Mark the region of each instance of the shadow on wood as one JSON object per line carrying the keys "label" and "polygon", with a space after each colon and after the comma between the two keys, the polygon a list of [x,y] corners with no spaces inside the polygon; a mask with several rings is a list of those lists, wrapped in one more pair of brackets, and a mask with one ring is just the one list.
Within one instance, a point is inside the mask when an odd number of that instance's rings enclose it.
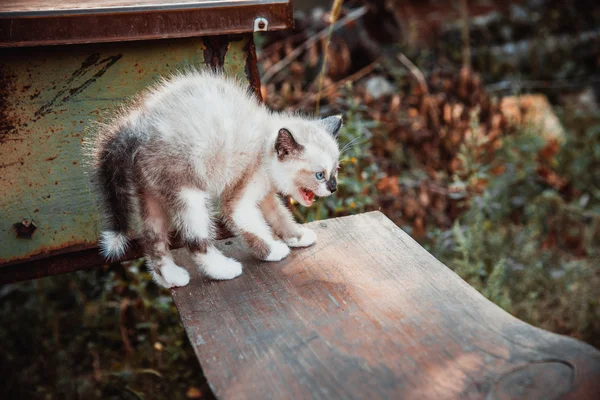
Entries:
{"label": "shadow on wood", "polygon": [[223,240],[218,245],[225,253],[242,261],[245,267],[243,276],[232,281],[214,282],[201,277],[185,251],[177,251],[176,260],[193,274],[190,286],[171,290],[185,328],[206,376],[217,397],[225,399],[341,398],[422,399],[473,398],[506,399],[600,398],[600,353],[589,345],[533,327],[513,317],[485,298],[432,256],[382,214],[377,212],[309,224],[318,233],[318,244],[310,248],[297,250],[279,264],[255,261],[238,239]]}

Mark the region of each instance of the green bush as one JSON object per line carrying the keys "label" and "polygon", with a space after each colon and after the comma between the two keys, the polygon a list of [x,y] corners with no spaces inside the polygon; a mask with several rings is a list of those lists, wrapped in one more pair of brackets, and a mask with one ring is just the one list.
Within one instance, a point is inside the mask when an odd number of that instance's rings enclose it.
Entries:
{"label": "green bush", "polygon": [[[600,243],[600,198],[598,189],[600,176],[600,116],[566,119],[567,133],[566,141],[556,156],[549,161],[565,183],[561,189],[553,187],[537,173],[541,163],[540,155],[546,143],[535,129],[522,129],[504,138],[502,147],[496,152],[491,163],[477,166],[466,179],[474,175],[490,181],[483,192],[470,198],[468,211],[461,215],[451,230],[436,232],[428,244],[434,255],[451,268],[488,298],[523,320],[552,331],[572,335],[600,347],[600,264],[598,243]],[[504,166],[504,172],[496,177],[490,174],[494,166]],[[571,183],[575,190],[568,190]]]}
{"label": "green bush", "polygon": [[[465,212],[460,215],[451,229],[430,228],[422,242],[427,249],[485,296],[515,316],[542,328],[576,337],[600,347],[600,192],[600,115],[578,115],[568,111],[562,120],[567,129],[565,142],[558,153],[545,160],[540,157],[547,143],[537,128],[530,127],[513,130],[502,138],[502,146],[490,156],[478,157],[475,148],[482,144],[467,140],[462,143],[459,154],[463,166],[451,179],[447,186],[462,189],[449,195],[462,200]],[[341,104],[348,109],[340,138],[341,147],[349,143],[366,131],[365,142],[351,148],[346,155],[341,174],[341,187],[336,196],[325,199],[317,212],[304,208],[303,221],[351,214],[378,208],[381,197],[376,188],[376,182],[384,176],[370,150],[370,129],[377,126],[365,121],[364,110],[352,101],[346,101]],[[546,165],[563,182],[561,187],[554,187],[540,176],[539,168]],[[397,179],[402,182],[424,174],[423,167],[412,164]],[[481,193],[473,188],[481,181],[487,182]],[[475,114],[471,122],[472,131],[478,130]]]}
{"label": "green bush", "polygon": [[[540,158],[546,144],[535,129],[522,129],[503,137],[502,146],[484,161],[478,158],[470,141],[465,141],[459,151],[463,167],[446,183],[463,191],[449,193],[462,202],[465,210],[450,229],[430,228],[422,242],[433,254],[488,298],[523,320],[552,331],[573,336],[600,347],[600,155],[600,116],[568,112],[563,118],[567,131],[566,142],[555,156]],[[169,293],[156,287],[143,265],[143,259],[131,263],[0,287],[0,373],[0,392],[9,398],[70,398],[103,399],[184,398],[190,387],[201,389],[204,398],[211,398]],[[377,209],[383,200],[376,183],[386,177],[372,151],[373,137],[386,134],[369,118],[365,108],[353,100],[344,100],[337,105],[345,113],[345,124],[340,133],[340,145],[350,144],[343,155],[339,191],[308,209],[295,208],[299,220],[307,221]],[[397,181],[403,182],[425,174],[422,167],[413,162],[407,163]],[[540,175],[540,166],[558,176],[558,185]],[[481,181],[487,182],[483,191],[470,190]]]}

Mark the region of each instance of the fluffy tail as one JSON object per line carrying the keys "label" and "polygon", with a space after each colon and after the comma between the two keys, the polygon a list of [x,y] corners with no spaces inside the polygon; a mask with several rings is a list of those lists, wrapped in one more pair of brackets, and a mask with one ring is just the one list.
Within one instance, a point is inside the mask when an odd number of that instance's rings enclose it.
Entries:
{"label": "fluffy tail", "polygon": [[97,145],[96,152],[96,168],[95,173],[97,189],[100,194],[100,202],[104,228],[100,238],[101,254],[107,259],[113,261],[120,259],[127,249],[129,240],[127,234],[130,228],[133,201],[132,196],[135,191],[135,183],[132,177],[134,169],[133,155],[138,145],[138,139],[124,128],[122,128],[114,134],[101,139]]}
{"label": "fluffy tail", "polygon": [[121,258],[124,254],[127,249],[129,243],[129,239],[123,232],[113,231],[102,231],[100,238],[100,245],[101,253],[107,260],[111,261],[115,261]]}

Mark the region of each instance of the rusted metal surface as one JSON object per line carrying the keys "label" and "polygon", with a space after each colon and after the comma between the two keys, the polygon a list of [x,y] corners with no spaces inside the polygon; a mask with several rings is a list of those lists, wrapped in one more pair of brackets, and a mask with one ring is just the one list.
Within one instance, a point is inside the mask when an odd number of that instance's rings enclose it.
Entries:
{"label": "rusted metal surface", "polygon": [[[65,258],[64,254],[77,250],[94,248],[99,234],[98,212],[95,200],[90,191],[82,160],[84,155],[83,143],[90,123],[157,79],[158,75],[166,75],[172,71],[190,66],[203,66],[207,47],[201,39],[188,38],[147,43],[143,42],[48,47],[38,48],[33,52],[29,49],[0,49],[0,73],[5,85],[0,86],[0,235],[0,272],[9,265],[20,264],[20,268],[30,268],[23,262],[50,257],[63,258],[64,262],[49,260],[48,272],[57,271],[57,265],[64,265],[65,271],[74,268],[71,255]],[[220,43],[222,65],[226,72],[246,79],[246,72],[257,67],[248,67],[246,63],[255,63],[257,59],[247,54],[252,38],[248,35],[240,35]],[[24,238],[21,224],[25,219],[37,226],[30,238]],[[1,272],[3,280],[10,278],[6,272]],[[256,77],[252,77],[252,86],[256,85]],[[44,263],[36,263],[34,268],[39,268]]]}
{"label": "rusted metal surface", "polygon": [[[105,264],[95,246],[88,248],[78,246],[74,246],[69,249],[65,249],[67,252],[51,257],[31,260],[24,264],[13,264],[0,267],[0,284],[5,284],[35,279],[55,275],[99,267]],[[140,256],[139,248],[135,245],[128,250],[127,255],[130,259]]]}
{"label": "rusted metal surface", "polygon": [[211,36],[207,37],[204,37],[203,40],[205,44],[204,57],[204,62],[207,66],[211,66],[215,68],[220,70],[223,68],[225,61],[225,56],[228,52],[229,48],[229,41],[227,37],[221,36]]}
{"label": "rusted metal surface", "polygon": [[[0,144],[8,139],[8,134],[14,130],[15,124],[19,124],[21,122],[15,119],[19,117],[9,115],[9,105],[7,99],[9,95],[15,92],[16,77],[7,70],[0,67]],[[0,160],[0,171],[6,163],[1,157]]]}
{"label": "rusted metal surface", "polygon": [[227,281],[214,281],[201,276],[188,253],[176,251],[176,262],[191,273],[189,286],[170,289],[188,337],[214,394],[218,399],[433,399],[600,399],[600,351],[585,343],[535,328],[515,318],[482,296],[379,212],[365,214],[317,222],[308,226],[317,232],[317,244],[303,249],[293,249],[287,258],[277,263],[257,261],[238,238],[217,244],[225,254],[242,262],[245,269],[240,277]]}
{"label": "rusted metal surface", "polygon": [[108,42],[234,34],[253,32],[256,18],[261,17],[268,21],[268,30],[279,30],[293,27],[293,9],[291,0],[276,0],[196,1],[187,0],[177,1],[141,1],[125,0],[74,2],[76,1],[44,2],[37,0],[8,0],[0,4],[0,47],[7,47]]}
{"label": "rusted metal surface", "polygon": [[245,66],[245,74],[252,89],[254,93],[257,97],[259,101],[263,101],[261,89],[260,73],[258,67],[256,60],[256,50],[255,45],[253,40],[250,40],[244,50],[244,53],[246,57]]}
{"label": "rusted metal surface", "polygon": [[[34,279],[49,276],[72,272],[79,270],[99,267],[106,264],[106,262],[95,245],[84,244],[71,246],[56,250],[50,253],[40,254],[22,262],[8,263],[0,266],[0,284],[5,284]],[[138,242],[134,240],[131,243],[122,259],[129,260],[143,256],[142,249]],[[217,225],[216,240],[223,240],[234,236],[221,221],[217,221]],[[179,237],[175,236],[171,238],[171,248],[175,250],[181,248],[183,243]]]}
{"label": "rusted metal surface", "polygon": [[13,224],[13,229],[14,227],[17,237],[17,238],[24,239],[31,239],[37,228],[36,223],[27,219],[24,219],[23,221]]}
{"label": "rusted metal surface", "polygon": [[[76,245],[56,250],[48,254],[40,254],[31,258],[24,262],[8,263],[4,265],[0,265],[0,284],[5,284],[34,279],[71,272],[103,266],[107,263],[100,254],[96,245],[84,245]],[[129,260],[143,256],[142,248],[137,241],[132,241],[125,254],[122,260]],[[218,221],[216,239],[221,240],[230,238],[234,235],[220,222]],[[182,241],[176,237],[172,237],[171,249],[178,249],[182,247]]]}

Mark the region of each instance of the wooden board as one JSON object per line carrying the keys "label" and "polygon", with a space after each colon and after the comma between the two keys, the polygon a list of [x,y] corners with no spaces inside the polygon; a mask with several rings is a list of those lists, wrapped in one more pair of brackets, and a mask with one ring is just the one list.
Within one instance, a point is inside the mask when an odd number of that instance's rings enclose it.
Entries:
{"label": "wooden board", "polygon": [[[89,186],[83,163],[85,149],[83,143],[91,123],[117,107],[120,103],[156,81],[161,76],[192,66],[203,68],[205,64],[223,68],[228,74],[237,75],[258,90],[259,80],[251,34],[233,38],[192,38],[158,41],[150,46],[141,42],[45,47],[34,50],[26,48],[0,49],[0,192],[0,283],[64,272],[90,266],[92,253],[87,252],[84,266],[70,257],[62,263],[44,261],[35,265],[35,271],[27,271],[18,263],[92,248],[97,256],[94,266],[104,262],[95,248],[99,230],[99,212]],[[14,227],[24,220],[37,226],[31,235],[18,235]]]}
{"label": "wooden board", "polygon": [[260,17],[267,21],[266,31],[285,29],[293,26],[293,9],[290,0],[109,0],[105,1],[97,0],[78,1],[74,0],[49,1],[37,0],[5,0],[0,3],[0,47],[11,47],[64,44],[108,42],[153,39],[190,37],[246,33],[253,32],[255,19]]}
{"label": "wooden board", "polygon": [[318,235],[318,244],[312,248],[293,250],[291,256],[278,263],[255,262],[237,239],[218,244],[229,255],[243,261],[245,268],[242,276],[231,281],[217,282],[201,278],[184,251],[177,252],[178,262],[188,268],[193,277],[189,286],[171,290],[183,323],[208,381],[216,396],[223,399],[600,399],[600,353],[589,345],[535,328],[511,316],[485,298],[427,252],[383,215],[378,212],[310,224]]}

